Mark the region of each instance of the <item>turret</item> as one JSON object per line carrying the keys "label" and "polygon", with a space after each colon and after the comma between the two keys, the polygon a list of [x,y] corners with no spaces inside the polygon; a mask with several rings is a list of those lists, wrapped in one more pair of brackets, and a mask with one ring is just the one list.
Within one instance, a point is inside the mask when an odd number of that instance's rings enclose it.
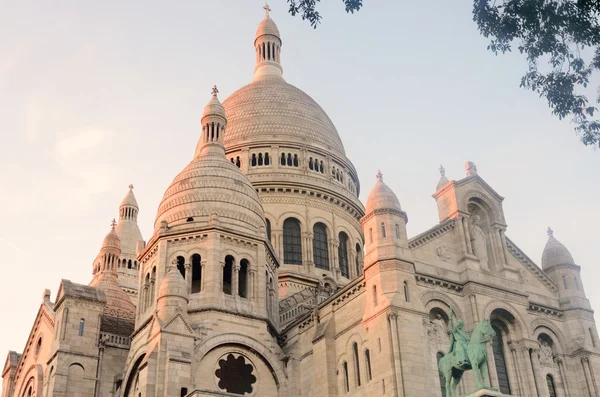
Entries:
{"label": "turret", "polygon": [[167,274],[161,283],[160,286],[157,299],[157,309],[158,315],[163,321],[167,321],[173,318],[178,312],[187,318],[187,308],[189,300],[188,295],[188,288],[185,280],[174,263],[169,269]]}
{"label": "turret", "polygon": [[400,202],[395,194],[383,181],[383,175],[378,171],[376,184],[370,193],[367,200],[365,214],[361,221],[365,237],[365,253],[364,270],[379,260],[395,258],[404,258],[410,260],[411,256],[408,246],[408,241],[406,229],[406,225],[408,220],[407,215],[401,208]]}
{"label": "turret", "polygon": [[270,17],[269,13],[271,10],[268,5],[264,5],[265,16],[259,25],[256,32],[254,43],[256,57],[255,76],[255,80],[266,77],[277,77],[281,78],[283,71],[280,60],[281,47],[282,43],[279,31],[275,23]]}
{"label": "turret", "polygon": [[227,121],[224,109],[217,96],[219,92],[215,84],[212,90],[212,95],[207,105],[205,106],[201,120],[202,130],[201,137],[196,147],[195,158],[210,151],[216,153],[224,155],[225,151],[224,146],[224,138]]}

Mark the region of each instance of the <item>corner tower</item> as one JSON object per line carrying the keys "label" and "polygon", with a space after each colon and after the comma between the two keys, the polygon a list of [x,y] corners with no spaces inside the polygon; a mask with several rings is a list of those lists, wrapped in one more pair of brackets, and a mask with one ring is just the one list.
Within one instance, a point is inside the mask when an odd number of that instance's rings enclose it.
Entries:
{"label": "corner tower", "polygon": [[281,34],[266,5],[266,12],[256,31],[254,42],[256,61],[253,81],[230,95],[223,103],[228,122],[225,143],[227,158],[247,176],[256,190],[265,211],[267,236],[282,263],[279,279],[281,299],[307,288],[314,288],[326,279],[329,284],[343,285],[362,273],[363,239],[359,222],[365,211],[359,199],[360,185],[356,170],[346,155],[342,141],[334,125],[324,110],[309,95],[285,81],[283,75]]}

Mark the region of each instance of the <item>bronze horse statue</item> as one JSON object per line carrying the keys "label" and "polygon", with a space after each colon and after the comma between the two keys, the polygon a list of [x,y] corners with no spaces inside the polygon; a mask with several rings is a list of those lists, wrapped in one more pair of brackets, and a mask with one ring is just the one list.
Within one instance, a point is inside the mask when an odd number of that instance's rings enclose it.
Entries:
{"label": "bronze horse statue", "polygon": [[457,345],[462,342],[458,340],[454,336],[456,329],[459,328],[460,335],[466,335],[462,329],[462,321],[459,321],[459,325],[453,329],[453,342],[449,352],[439,360],[438,366],[440,373],[444,376],[445,382],[446,397],[457,397],[456,388],[462,377],[464,372],[470,370],[474,371],[476,383],[478,389],[489,388],[486,384],[487,362],[488,356],[486,347],[486,343],[491,342],[493,338],[496,334],[488,320],[482,320],[476,326],[471,335],[469,340],[463,342],[467,345],[458,347],[466,350],[466,357],[468,361],[464,359],[464,351],[463,354],[463,360],[459,359],[457,352]]}

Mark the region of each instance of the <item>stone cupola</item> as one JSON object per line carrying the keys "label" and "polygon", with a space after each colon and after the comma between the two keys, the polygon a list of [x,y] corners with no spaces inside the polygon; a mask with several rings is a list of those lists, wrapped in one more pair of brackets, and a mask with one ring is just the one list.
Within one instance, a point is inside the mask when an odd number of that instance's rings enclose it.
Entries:
{"label": "stone cupola", "polygon": [[268,5],[264,5],[265,15],[258,27],[255,36],[254,44],[256,56],[256,65],[254,70],[255,74],[255,80],[267,77],[275,77],[282,78],[283,71],[280,59],[281,47],[282,43],[279,31],[275,23],[271,18],[269,13],[271,10]]}

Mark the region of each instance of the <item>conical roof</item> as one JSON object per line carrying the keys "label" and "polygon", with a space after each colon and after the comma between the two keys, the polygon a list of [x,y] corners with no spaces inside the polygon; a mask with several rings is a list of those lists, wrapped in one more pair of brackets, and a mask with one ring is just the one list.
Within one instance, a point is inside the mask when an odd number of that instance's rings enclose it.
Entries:
{"label": "conical roof", "polygon": [[542,267],[544,270],[558,265],[574,265],[575,263],[573,258],[571,254],[567,248],[560,242],[555,238],[552,229],[548,228],[548,235],[549,237],[546,245],[543,251],[542,258]]}
{"label": "conical roof", "polygon": [[268,5],[266,5],[263,7],[265,10],[265,16],[259,25],[256,32],[255,37],[255,42],[259,38],[264,35],[270,35],[275,36],[281,40],[279,31],[274,21],[270,17],[269,11],[271,11]]}
{"label": "conical roof", "polygon": [[187,302],[188,298],[188,291],[187,286],[185,280],[176,266],[171,266],[167,274],[161,283],[158,294],[157,300],[170,297],[175,297],[184,298]]}
{"label": "conical roof", "polygon": [[366,202],[366,207],[365,214],[367,215],[376,210],[383,209],[390,209],[398,211],[402,211],[401,208],[400,203],[396,195],[383,181],[383,175],[378,171],[377,177],[377,181],[370,193]]}
{"label": "conical roof", "polygon": [[126,195],[122,201],[120,205],[120,207],[127,206],[131,206],[139,209],[139,207],[133,191],[134,186],[133,185],[129,185],[129,190]]}
{"label": "conical roof", "polygon": [[118,250],[120,253],[121,249],[121,244],[120,239],[115,229],[116,223],[114,219],[113,218],[111,225],[111,229],[107,235],[105,237],[102,244],[102,248],[112,248]]}

